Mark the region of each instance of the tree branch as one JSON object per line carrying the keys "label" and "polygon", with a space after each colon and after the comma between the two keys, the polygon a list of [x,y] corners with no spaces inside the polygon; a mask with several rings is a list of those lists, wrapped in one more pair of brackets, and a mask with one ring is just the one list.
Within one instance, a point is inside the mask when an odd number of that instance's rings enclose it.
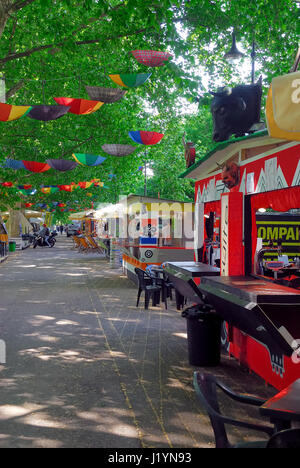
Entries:
{"label": "tree branch", "polygon": [[[20,53],[11,54],[4,58],[0,59],[0,65],[23,57],[27,57],[35,53],[43,50],[61,47],[64,45],[64,42],[61,42],[57,44],[48,44],[43,46],[39,46]],[[112,40],[118,38],[127,37],[145,32],[154,28],[145,28],[136,30],[128,33],[128,32],[120,35],[114,36],[110,36],[106,38],[90,40],[75,41],[75,45],[79,46],[82,45],[92,44],[96,44],[102,41],[108,40]]]}

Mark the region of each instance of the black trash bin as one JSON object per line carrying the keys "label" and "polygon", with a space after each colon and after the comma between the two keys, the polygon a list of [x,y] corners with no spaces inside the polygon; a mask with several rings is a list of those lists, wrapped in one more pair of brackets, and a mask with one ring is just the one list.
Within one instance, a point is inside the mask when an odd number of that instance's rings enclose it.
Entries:
{"label": "black trash bin", "polygon": [[203,304],[190,307],[186,309],[182,312],[182,317],[187,319],[188,356],[189,358],[189,363],[194,366],[216,366],[220,363],[221,347],[221,328],[222,320],[215,312],[212,306],[207,304]]}

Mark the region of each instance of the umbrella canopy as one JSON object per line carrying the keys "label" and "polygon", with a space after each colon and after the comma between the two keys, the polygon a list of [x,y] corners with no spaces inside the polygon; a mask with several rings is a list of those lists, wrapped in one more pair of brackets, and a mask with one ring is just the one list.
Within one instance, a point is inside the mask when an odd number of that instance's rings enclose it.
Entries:
{"label": "umbrella canopy", "polygon": [[98,101],[101,101],[105,103],[112,103],[116,102],[122,98],[123,98],[127,91],[116,88],[107,88],[95,86],[85,86],[87,93],[91,99]]}
{"label": "umbrella canopy", "polygon": [[34,105],[28,114],[29,117],[36,120],[47,121],[55,120],[63,116],[69,111],[70,107],[71,106],[61,105]]}
{"label": "umbrella canopy", "polygon": [[158,132],[144,131],[131,131],[130,130],[129,135],[132,139],[134,142],[146,145],[154,145],[156,144],[163,138],[164,134],[158,133]]}
{"label": "umbrella canopy", "polygon": [[76,161],[60,159],[49,159],[45,162],[53,169],[63,172],[69,171],[75,168],[78,164]]}
{"label": "umbrella canopy", "polygon": [[90,114],[98,110],[104,103],[99,101],[80,99],[65,97],[54,97],[54,99],[58,104],[70,107],[68,112],[79,115]]}
{"label": "umbrella canopy", "polygon": [[79,153],[77,153],[72,154],[72,155],[77,162],[78,164],[86,166],[96,166],[101,164],[107,159],[101,156],[91,154]]}
{"label": "umbrella canopy", "polygon": [[132,153],[136,150],[136,147],[132,146],[132,145],[112,144],[105,144],[101,147],[104,152],[105,152],[111,155],[116,156],[126,156]]}
{"label": "umbrella canopy", "polygon": [[72,192],[76,187],[75,185],[69,184],[63,184],[65,185],[60,185],[58,186],[61,191]]}
{"label": "umbrella canopy", "polygon": [[130,88],[137,87],[141,85],[146,82],[151,75],[151,73],[147,74],[148,73],[143,73],[139,74],[113,74],[109,75],[110,79],[117,84],[123,87]]}
{"label": "umbrella canopy", "polygon": [[50,170],[50,166],[46,163],[42,163],[34,161],[24,161],[23,159],[23,163],[25,167],[25,168],[31,172],[37,173],[41,173]]}
{"label": "umbrella canopy", "polygon": [[144,65],[151,67],[163,66],[165,61],[167,61],[172,55],[168,53],[159,51],[147,50],[135,50],[131,52],[138,62]]}
{"label": "umbrella canopy", "polygon": [[42,188],[41,189],[42,193],[47,194],[51,194],[59,192],[59,187],[44,187]]}
{"label": "umbrella canopy", "polygon": [[2,182],[0,185],[4,187],[13,187],[14,184],[11,182]]}
{"label": "umbrella canopy", "polygon": [[29,189],[21,189],[19,190],[21,194],[22,193],[24,195],[34,195],[36,193],[36,189],[32,189],[33,188]]}
{"label": "umbrella canopy", "polygon": [[32,188],[32,185],[18,185],[18,189],[23,189],[28,190]]}
{"label": "umbrella canopy", "polygon": [[30,111],[31,107],[32,106],[21,106],[11,105],[4,103],[0,103],[0,121],[4,122],[7,121],[11,121],[16,120],[24,116]]}
{"label": "umbrella canopy", "polygon": [[25,167],[23,163],[24,162],[20,160],[8,159],[4,162],[3,168],[7,168],[15,170],[24,169],[25,169]]}

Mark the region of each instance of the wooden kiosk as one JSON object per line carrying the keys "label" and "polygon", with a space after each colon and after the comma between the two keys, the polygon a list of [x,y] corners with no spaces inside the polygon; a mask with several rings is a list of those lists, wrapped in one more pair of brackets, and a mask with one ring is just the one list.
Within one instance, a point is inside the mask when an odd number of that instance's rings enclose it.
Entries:
{"label": "wooden kiosk", "polygon": [[[201,278],[199,287],[218,310],[226,322],[222,340],[229,353],[235,356],[243,365],[252,370],[276,388],[282,389],[300,376],[300,358],[297,351],[300,341],[300,142],[283,140],[269,137],[266,130],[246,136],[222,142],[200,160],[186,170],[180,177],[195,179],[195,216],[196,220],[195,239],[195,260],[220,267],[220,277]],[[219,260],[212,252],[213,247],[219,247]],[[265,211],[262,219],[260,211]]]}

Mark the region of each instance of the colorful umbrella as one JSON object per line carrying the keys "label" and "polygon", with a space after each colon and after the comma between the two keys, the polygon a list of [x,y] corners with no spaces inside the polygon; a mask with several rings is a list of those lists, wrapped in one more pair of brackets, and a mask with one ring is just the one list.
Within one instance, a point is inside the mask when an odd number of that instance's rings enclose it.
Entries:
{"label": "colorful umbrella", "polygon": [[72,155],[77,162],[78,164],[86,166],[96,166],[101,164],[107,159],[101,156],[91,154],[79,153],[77,153],[72,154]]}
{"label": "colorful umbrella", "polygon": [[34,195],[36,193],[36,189],[20,189],[19,191],[24,195]]}
{"label": "colorful umbrella", "polygon": [[151,67],[163,66],[165,61],[167,61],[172,55],[166,52],[157,51],[149,50],[135,50],[131,52],[138,62],[144,65]]}
{"label": "colorful umbrella", "polygon": [[122,98],[123,98],[127,91],[116,88],[107,88],[95,86],[85,86],[87,93],[91,99],[98,101],[101,101],[105,103],[112,103],[116,102]]}
{"label": "colorful umbrella", "polygon": [[47,194],[51,194],[59,192],[59,187],[44,187],[42,188],[41,189],[42,193]]}
{"label": "colorful umbrella", "polygon": [[33,203],[25,203],[25,207],[27,208],[31,208],[29,207],[33,206]]}
{"label": "colorful umbrella", "polygon": [[126,156],[134,152],[136,148],[137,147],[132,146],[132,145],[112,144],[105,144],[101,147],[104,152],[105,152],[111,155],[118,156]]}
{"label": "colorful umbrella", "polygon": [[29,110],[28,117],[29,117],[33,119],[44,121],[48,121],[55,120],[63,116],[69,111],[70,107],[71,106],[61,105],[34,105],[30,111]]}
{"label": "colorful umbrella", "polygon": [[16,120],[24,116],[30,111],[31,107],[32,106],[21,106],[11,105],[4,103],[0,103],[0,121],[4,122],[7,121],[11,121]]}
{"label": "colorful umbrella", "polygon": [[28,190],[32,188],[32,185],[18,185],[18,189],[22,190],[20,189]]}
{"label": "colorful umbrella", "polygon": [[130,88],[137,87],[141,85],[146,82],[151,75],[151,73],[147,74],[146,73],[143,73],[139,74],[113,74],[109,75],[110,79],[117,84],[123,87]]}
{"label": "colorful umbrella", "polygon": [[77,162],[73,161],[74,160],[55,159],[49,159],[45,162],[53,169],[63,172],[69,171],[73,169],[78,165]]}
{"label": "colorful umbrella", "polygon": [[70,106],[70,108],[68,112],[79,115],[88,114],[90,114],[98,110],[104,103],[104,102],[90,100],[80,99],[65,97],[54,97],[54,100],[59,104],[66,106]]}
{"label": "colorful umbrella", "polygon": [[24,169],[25,169],[25,167],[22,161],[18,160],[11,159],[7,159],[4,164],[3,167],[3,168],[7,168],[15,170]]}
{"label": "colorful umbrella", "polygon": [[164,134],[148,131],[131,131],[130,130],[129,135],[132,139],[134,142],[146,145],[154,145],[156,144],[163,138]]}
{"label": "colorful umbrella", "polygon": [[12,187],[14,184],[11,182],[4,182],[0,184],[2,185],[0,186],[7,187]]}
{"label": "colorful umbrella", "polygon": [[47,164],[34,161],[24,161],[23,159],[23,163],[25,167],[25,169],[29,170],[30,172],[39,173],[45,172],[49,170],[50,170],[50,166]]}
{"label": "colorful umbrella", "polygon": [[78,185],[81,189],[86,189],[90,187],[92,184],[93,186],[93,182],[79,182]]}
{"label": "colorful umbrella", "polygon": [[76,185],[68,184],[63,184],[65,185],[60,185],[58,186],[61,191],[72,192],[74,190],[75,186]]}

